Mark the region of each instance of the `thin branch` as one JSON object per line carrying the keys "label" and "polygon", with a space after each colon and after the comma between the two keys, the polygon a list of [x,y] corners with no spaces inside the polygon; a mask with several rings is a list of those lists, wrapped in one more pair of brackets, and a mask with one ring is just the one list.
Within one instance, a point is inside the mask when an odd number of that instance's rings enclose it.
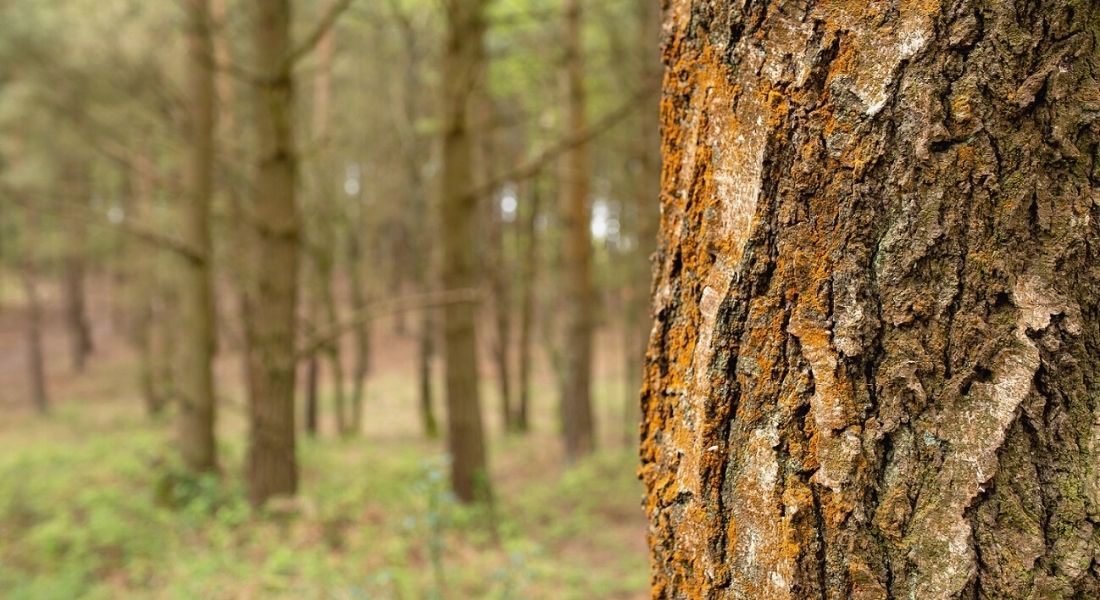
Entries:
{"label": "thin branch", "polygon": [[353,4],[354,0],[335,0],[318,22],[312,31],[284,58],[282,72],[292,69],[295,64],[309,54],[332,28],[343,13]]}
{"label": "thin branch", "polygon": [[183,242],[139,226],[136,226],[125,221],[115,223],[101,219],[98,214],[84,207],[71,203],[53,202],[45,206],[28,200],[23,192],[6,187],[0,187],[0,192],[11,197],[14,202],[26,210],[50,216],[54,216],[80,223],[114,230],[156,247],[170,251],[191,261],[199,262],[206,260],[204,256]]}
{"label": "thin branch", "polygon": [[485,182],[471,190],[470,195],[481,196],[491,192],[505,183],[522,181],[538,175],[546,166],[570,150],[594,139],[621,123],[637,109],[647,97],[650,88],[646,86],[639,90],[628,100],[579,133],[557,141],[532,158],[513,169],[496,174]]}
{"label": "thin branch", "polygon": [[347,333],[367,323],[380,317],[411,310],[419,310],[442,307],[447,305],[479,302],[484,294],[478,289],[459,289],[398,297],[370,303],[346,321],[336,324],[324,331],[314,334],[310,340],[302,345],[296,354],[298,360],[305,359],[334,342]]}

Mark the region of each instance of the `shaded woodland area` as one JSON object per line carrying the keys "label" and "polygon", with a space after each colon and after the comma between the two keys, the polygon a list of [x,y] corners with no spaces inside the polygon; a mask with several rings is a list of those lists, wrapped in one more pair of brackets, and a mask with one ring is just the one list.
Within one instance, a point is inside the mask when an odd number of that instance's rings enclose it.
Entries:
{"label": "shaded woodland area", "polygon": [[642,357],[649,330],[649,257],[655,246],[658,213],[657,52],[658,6],[643,1],[189,0],[158,2],[73,0],[0,3],[0,404],[7,415],[0,430],[0,595],[24,598],[121,597],[633,597],[645,594],[644,529],[634,466]]}

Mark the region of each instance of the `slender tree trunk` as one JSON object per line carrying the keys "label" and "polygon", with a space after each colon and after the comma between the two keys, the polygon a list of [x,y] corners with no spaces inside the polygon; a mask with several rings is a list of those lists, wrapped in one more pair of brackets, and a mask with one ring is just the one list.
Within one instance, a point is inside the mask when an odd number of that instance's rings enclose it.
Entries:
{"label": "slender tree trunk", "polygon": [[[337,338],[323,348],[329,367],[338,434],[345,437],[359,434],[362,426],[362,401],[365,390],[366,349],[362,348],[365,326],[361,326],[356,331],[356,367],[352,375],[350,394],[346,382],[341,340]],[[326,328],[334,328],[340,319],[335,288],[336,257],[339,243],[334,223],[336,216],[329,214],[332,193],[322,161],[322,174],[318,179],[317,189],[321,205],[319,226],[322,232],[313,247],[317,269],[316,291],[320,303],[318,312],[322,317]],[[332,72],[336,38],[331,27],[321,36],[316,49],[317,71],[313,86],[313,113],[312,132],[315,139],[323,141],[328,135],[330,119],[332,90]],[[361,228],[352,231],[349,251],[353,310],[359,310],[364,306],[360,270],[362,265],[358,258],[358,236],[363,234]]]}
{"label": "slender tree trunk", "polygon": [[[404,259],[407,255],[407,242],[404,225],[399,218],[389,228],[387,238],[391,269],[389,273],[390,280],[388,288],[393,295],[399,296],[404,293],[405,276],[408,270],[402,265]],[[403,311],[397,311],[393,316],[393,332],[395,336],[404,337],[408,334],[407,314]]]}
{"label": "slender tree trunk", "polygon": [[[161,392],[164,382],[159,381],[159,374],[157,370],[157,361],[154,341],[155,335],[154,313],[152,305],[152,298],[147,297],[140,293],[134,295],[137,300],[131,309],[137,313],[134,318],[134,346],[138,353],[139,365],[139,385],[147,415],[152,418],[158,418],[167,404],[167,400]],[[144,286],[146,282],[142,281],[139,285]]]}
{"label": "slender tree trunk", "polygon": [[[144,246],[130,245],[127,249],[131,254],[128,259],[131,270],[129,304],[133,313],[132,328],[132,338],[139,360],[139,385],[147,414],[151,418],[160,417],[172,394],[173,380],[170,365],[174,351],[167,343],[165,331],[170,326],[166,317],[158,312],[158,306],[164,304],[162,299],[168,295],[158,281],[157,261],[160,257],[160,253],[149,253]],[[153,164],[141,152],[141,148],[135,148],[128,161],[130,192],[132,196],[131,216],[139,222],[146,218],[155,202],[156,190]]]}
{"label": "slender tree trunk", "polygon": [[[363,407],[366,396],[367,380],[370,372],[372,324],[371,319],[364,319],[362,323],[354,329],[354,361],[352,373],[351,406],[350,426],[353,432],[357,434],[363,430]],[[350,275],[351,301],[353,314],[360,314],[368,308],[370,295],[364,271],[367,264],[363,257],[362,245],[359,236],[364,234],[366,229],[361,223],[348,239],[348,270]]]}
{"label": "slender tree trunk", "polygon": [[432,360],[435,354],[434,342],[436,322],[431,309],[422,310],[419,335],[418,352],[419,412],[424,433],[430,439],[438,438],[439,432],[438,423],[433,404]]}
{"label": "slender tree trunk", "polygon": [[[435,279],[436,237],[440,231],[437,215],[428,209],[431,202],[430,195],[425,193],[423,158],[427,153],[425,136],[419,132],[417,125],[423,113],[422,81],[420,75],[424,70],[418,32],[413,25],[412,11],[401,11],[398,3],[394,3],[396,21],[403,45],[405,62],[401,81],[403,153],[408,201],[414,212],[426,216],[412,222],[415,239],[412,250],[415,283],[418,291],[427,295],[439,286]],[[437,318],[434,309],[424,309],[420,314],[417,326],[418,346],[417,371],[418,383],[418,408],[422,427],[426,438],[433,439],[439,436],[438,422],[434,408],[432,361],[436,354]]]}
{"label": "slender tree trunk", "polygon": [[653,333],[645,379],[642,457],[655,598],[1099,598],[1100,424],[1100,179],[1097,172],[1100,4],[1073,0],[868,3],[781,0],[713,5],[674,0],[667,11],[663,111],[663,210]]}
{"label": "slender tree trunk", "polygon": [[[228,206],[230,239],[244,241],[236,247],[231,259],[224,261],[226,272],[230,276],[233,306],[243,330],[238,338],[241,372],[245,382],[251,381],[249,358],[251,354],[248,330],[249,296],[248,286],[256,277],[251,270],[256,261],[253,254],[257,249],[255,244],[249,243],[252,238],[251,216],[245,200],[246,193],[241,181],[247,181],[248,175],[229,169],[223,169],[224,187]],[[224,151],[231,154],[233,162],[244,163],[249,160],[238,141],[242,135],[238,123],[237,111],[238,101],[232,73],[220,70],[215,77],[219,109],[218,116],[218,129],[222,135],[221,140],[227,140]],[[234,34],[229,28],[227,0],[210,0],[215,29],[213,37],[214,49],[217,64],[228,65],[234,62],[231,43]]]}
{"label": "slender tree trunk", "polygon": [[650,87],[644,98],[645,108],[640,112],[635,154],[638,166],[633,225],[635,242],[631,256],[634,276],[628,286],[625,334],[625,395],[623,408],[624,444],[631,445],[638,444],[639,426],[639,384],[653,321],[650,309],[650,290],[653,275],[651,257],[655,249],[659,223],[659,197],[661,162],[660,153],[659,115],[661,67],[659,54],[661,17],[661,9],[658,3],[647,0],[639,0],[639,40],[638,47],[641,58],[638,76],[642,84]]}
{"label": "slender tree trunk", "polygon": [[[512,313],[511,278],[505,245],[504,224],[499,204],[494,194],[488,201],[489,236],[491,261],[490,287],[493,300],[495,334],[493,342],[493,358],[496,365],[501,424],[503,431],[515,431],[515,425],[511,362],[512,358]],[[487,160],[491,153],[487,152],[485,157]]]}
{"label": "slender tree trunk", "polygon": [[296,367],[296,319],[300,220],[296,203],[297,161],[294,138],[293,73],[289,63],[291,11],[289,0],[252,0],[256,72],[261,80],[254,87],[257,162],[252,203],[253,241],[256,247],[246,324],[248,332],[250,433],[247,466],[248,497],[255,507],[274,496],[296,494],[298,478],[294,402]]}
{"label": "slender tree trunk", "polygon": [[[476,239],[479,199],[472,192],[474,185],[473,145],[469,128],[473,94],[483,57],[482,43],[485,29],[483,0],[447,0],[445,4],[447,30],[442,64],[443,120],[443,161],[440,205],[444,253],[442,269],[444,289],[468,289],[478,285]],[[448,446],[451,457],[451,475],[453,491],[461,502],[470,502],[490,499],[490,487],[479,393],[478,356],[475,327],[477,306],[472,303],[452,303],[444,308],[445,391],[448,410]]]}
{"label": "slender tree trunk", "polygon": [[28,382],[32,404],[39,414],[47,414],[50,405],[45,374],[45,362],[42,335],[42,315],[41,302],[37,287],[37,265],[33,255],[35,240],[34,232],[36,225],[34,215],[27,218],[26,237],[22,268],[22,282],[27,304],[27,313],[25,322]]}
{"label": "slender tree trunk", "polygon": [[213,72],[209,65],[213,50],[210,27],[211,21],[208,0],[186,0],[190,107],[189,115],[188,196],[183,219],[182,236],[196,256],[181,259],[180,295],[181,323],[178,336],[179,400],[178,432],[181,455],[187,468],[196,472],[217,470],[215,431],[216,405],[213,376],[213,363],[215,347],[215,313],[211,273],[213,256],[210,228],[210,207],[213,190],[213,174],[215,111],[215,85]]}
{"label": "slender tree trunk", "polygon": [[[92,332],[88,313],[86,287],[87,243],[87,235],[86,226],[80,223],[71,223],[68,228],[68,235],[62,267],[62,284],[64,321],[69,342],[69,351],[72,368],[76,373],[81,373],[85,370],[87,361],[93,350]],[[65,187],[77,204],[90,206],[91,184],[91,176],[87,166],[74,160],[69,166],[70,170],[67,176],[72,178]]]}
{"label": "slender tree trunk", "polygon": [[64,311],[70,345],[70,353],[72,369],[81,374],[86,368],[87,360],[92,350],[91,329],[87,314],[85,279],[86,272],[84,257],[73,254],[65,259],[63,269]]}
{"label": "slender tree trunk", "polygon": [[541,197],[538,179],[531,180],[529,197],[521,211],[522,217],[522,254],[520,315],[518,349],[518,401],[516,409],[516,427],[519,432],[528,432],[531,428],[530,420],[535,320],[539,258],[539,237],[537,226],[541,206]]}
{"label": "slender tree trunk", "polygon": [[[320,403],[321,353],[325,350],[321,348],[312,351],[304,358],[306,375],[302,383],[304,431],[311,438],[316,438],[319,432]],[[326,329],[330,324],[324,322],[320,314],[322,310],[316,283],[316,268],[311,270],[303,267],[304,276],[307,281],[304,287],[308,295],[304,293],[301,301],[304,306],[303,325],[308,339],[314,337],[319,330]],[[307,256],[315,252],[306,252]]]}
{"label": "slender tree trunk", "polygon": [[[358,432],[354,419],[353,408],[348,406],[348,397],[346,393],[345,374],[341,349],[341,341],[338,337],[325,344],[321,351],[327,360],[329,371],[331,377],[330,386],[334,401],[334,410],[339,435],[348,436]],[[316,263],[317,267],[315,286],[317,306],[316,310],[327,331],[335,328],[339,321],[338,310],[333,289],[334,267],[331,254],[332,248],[322,247],[317,249]]]}
{"label": "slender tree trunk", "polygon": [[308,357],[306,365],[306,374],[304,394],[305,404],[304,416],[305,420],[305,430],[308,436],[315,439],[318,435],[319,427],[319,380],[320,362],[317,354],[313,353]]}
{"label": "slender tree trunk", "polygon": [[[595,446],[595,427],[591,396],[592,356],[595,298],[591,273],[592,249],[590,236],[589,181],[589,151],[587,142],[572,147],[563,157],[560,188],[562,225],[562,295],[565,303],[563,347],[564,355],[564,369],[560,403],[561,423],[567,461],[572,462],[590,453]],[[586,95],[583,77],[581,0],[565,0],[565,60],[564,75],[566,98],[566,124],[570,135],[579,135],[586,130]]]}

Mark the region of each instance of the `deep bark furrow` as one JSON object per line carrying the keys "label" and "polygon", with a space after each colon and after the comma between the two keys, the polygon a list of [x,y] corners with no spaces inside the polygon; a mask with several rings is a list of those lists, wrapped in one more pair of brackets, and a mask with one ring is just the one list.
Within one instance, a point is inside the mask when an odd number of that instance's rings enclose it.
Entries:
{"label": "deep bark furrow", "polygon": [[839,0],[772,0],[739,8],[718,2],[674,0],[667,6],[663,110],[662,236],[655,289],[656,334],[651,339],[643,397],[642,478],[646,485],[656,598],[835,598],[1090,597],[1100,586],[1093,558],[1100,545],[1093,523],[1100,510],[1100,481],[1093,466],[1100,445],[1098,364],[1097,169],[1097,41],[1100,7],[1081,0],[1043,0],[1022,11],[1006,3],[978,0],[862,3]]}

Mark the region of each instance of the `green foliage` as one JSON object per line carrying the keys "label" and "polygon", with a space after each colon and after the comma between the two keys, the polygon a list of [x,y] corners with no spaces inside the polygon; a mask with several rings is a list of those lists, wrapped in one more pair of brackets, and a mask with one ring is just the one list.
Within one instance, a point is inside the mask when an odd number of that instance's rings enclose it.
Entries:
{"label": "green foliage", "polygon": [[[302,446],[303,496],[288,510],[253,515],[233,474],[240,465],[227,465],[227,475],[189,477],[165,454],[170,433],[130,416],[102,415],[102,407],[67,402],[53,419],[33,421],[19,435],[0,438],[0,597],[18,599],[125,598],[337,598],[360,599],[415,598],[585,598],[620,597],[646,589],[646,565],[639,541],[606,532],[608,519],[625,518],[640,539],[639,492],[631,453],[608,452],[559,475],[528,472],[518,491],[498,494],[492,510],[460,506],[448,491],[446,458],[433,446],[324,439]],[[500,453],[538,452],[521,440],[500,447]],[[225,455],[240,460],[240,439],[234,439]]]}

